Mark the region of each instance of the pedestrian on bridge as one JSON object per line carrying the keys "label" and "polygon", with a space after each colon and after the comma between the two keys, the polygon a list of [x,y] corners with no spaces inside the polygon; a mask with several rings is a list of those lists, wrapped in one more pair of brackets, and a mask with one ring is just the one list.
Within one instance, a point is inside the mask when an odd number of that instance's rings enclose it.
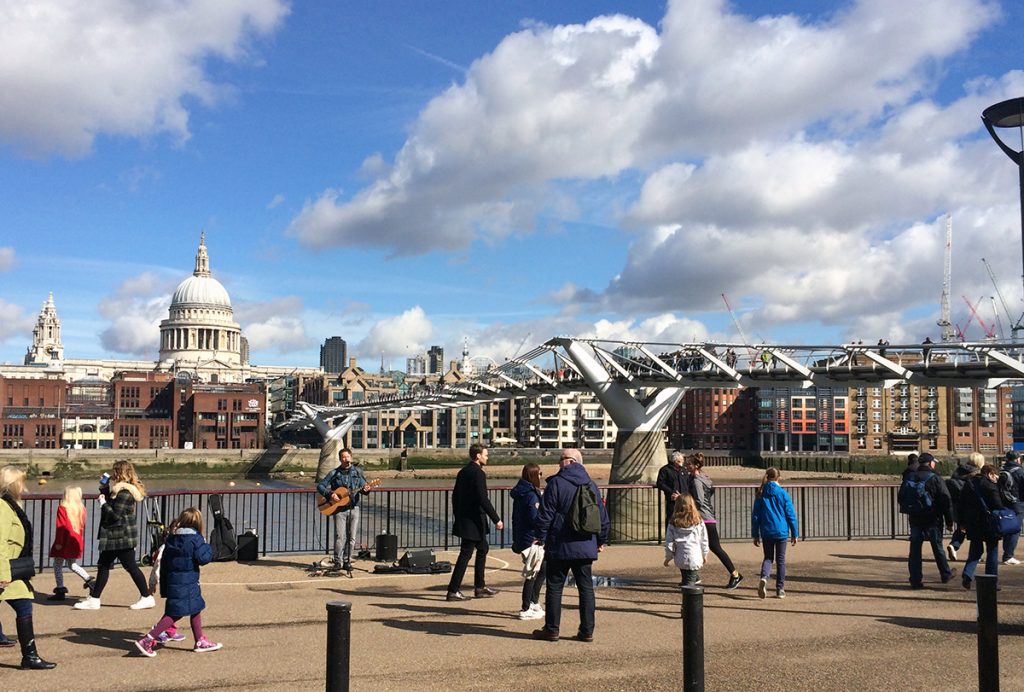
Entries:
{"label": "pedestrian on bridge", "polygon": [[696,452],[686,459],[685,468],[690,477],[690,491],[696,503],[706,527],[710,549],[722,563],[730,575],[726,588],[731,589],[737,588],[743,579],[742,575],[735,567],[730,557],[721,544],[714,507],[714,486],[709,476],[702,471],[705,461],[704,453]]}

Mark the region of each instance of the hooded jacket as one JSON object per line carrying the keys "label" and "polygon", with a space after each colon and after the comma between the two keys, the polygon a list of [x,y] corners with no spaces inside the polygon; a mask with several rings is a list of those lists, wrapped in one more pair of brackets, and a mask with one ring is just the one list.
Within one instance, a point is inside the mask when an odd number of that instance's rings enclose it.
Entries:
{"label": "hooded jacket", "polygon": [[670,520],[666,532],[665,551],[666,559],[672,558],[676,567],[682,570],[698,570],[704,565],[709,546],[707,531],[703,521],[693,526],[677,527]]}
{"label": "hooded jacket", "polygon": [[202,596],[200,586],[200,566],[207,564],[212,560],[212,547],[192,528],[179,528],[171,535],[167,537],[160,562],[160,593],[165,599],[165,613],[173,618],[196,614],[205,609],[205,602]]}
{"label": "hooded jacket", "polygon": [[797,519],[793,502],[788,492],[778,483],[774,481],[768,481],[754,500],[751,518],[751,528],[752,538],[766,540],[784,540],[788,538],[799,538]]}
{"label": "hooded jacket", "polygon": [[523,478],[509,491],[513,501],[512,516],[512,549],[514,553],[521,553],[531,545],[537,537],[535,526],[540,509],[541,493],[533,484]]}
{"label": "hooded jacket", "polygon": [[110,550],[117,551],[136,548],[137,544],[136,506],[145,496],[142,490],[132,484],[123,481],[113,484],[108,491],[108,500],[102,505],[98,535],[100,551]]}
{"label": "hooded jacket", "polygon": [[696,503],[698,510],[705,522],[717,522],[714,507],[714,487],[709,475],[698,472],[691,476],[690,483],[690,491]]}
{"label": "hooded jacket", "polygon": [[[610,521],[601,493],[581,463],[573,463],[566,466],[548,480],[542,499],[536,526],[538,538],[545,546],[545,554],[550,558],[560,560],[597,560],[598,546],[607,543],[610,529]],[[582,535],[574,533],[570,527],[568,518],[578,487],[588,483],[595,494],[601,517],[601,528],[598,535]]]}

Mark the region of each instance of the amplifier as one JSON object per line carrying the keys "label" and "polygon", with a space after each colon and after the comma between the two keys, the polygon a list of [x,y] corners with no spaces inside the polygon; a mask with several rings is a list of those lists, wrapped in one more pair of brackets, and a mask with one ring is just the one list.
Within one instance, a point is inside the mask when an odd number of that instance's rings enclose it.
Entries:
{"label": "amplifier", "polygon": [[434,554],[432,550],[428,549],[416,549],[414,550],[407,550],[399,562],[400,567],[413,568],[429,567],[434,561]]}
{"label": "amplifier", "polygon": [[242,562],[250,562],[257,561],[259,557],[258,536],[253,532],[246,532],[237,536],[237,561]]}
{"label": "amplifier", "polygon": [[395,562],[398,558],[398,540],[397,536],[393,534],[381,533],[376,536],[375,545],[375,560],[379,562]]}

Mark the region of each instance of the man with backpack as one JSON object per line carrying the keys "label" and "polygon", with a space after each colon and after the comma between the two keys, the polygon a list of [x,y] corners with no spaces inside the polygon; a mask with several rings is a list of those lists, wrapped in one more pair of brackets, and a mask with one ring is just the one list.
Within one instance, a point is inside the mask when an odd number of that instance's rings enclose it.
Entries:
{"label": "man with backpack", "polygon": [[942,583],[947,583],[954,575],[954,570],[950,568],[942,543],[943,523],[948,530],[952,530],[953,518],[949,493],[943,480],[935,471],[935,457],[928,453],[922,453],[918,459],[918,468],[915,474],[907,477],[900,486],[898,496],[901,511],[907,514],[910,527],[910,547],[908,559],[909,581],[913,589],[923,589],[922,548],[925,539],[930,543]]}
{"label": "man with backpack", "polygon": [[[999,479],[999,486],[1005,496],[1004,502],[1005,506],[1013,508],[1020,518],[1024,519],[1024,470],[1020,463],[1018,453],[1011,450],[1006,453]],[[1015,558],[1015,552],[1021,533],[1014,533],[1003,536],[1002,565],[1018,565],[1022,562]]]}
{"label": "man with backpack", "polygon": [[585,642],[593,642],[596,606],[592,575],[592,564],[603,550],[609,538],[610,522],[599,490],[583,466],[582,453],[577,449],[564,449],[561,454],[559,472],[548,480],[535,526],[538,538],[536,542],[544,545],[547,563],[545,617],[545,626],[533,632],[533,639],[555,642],[559,639],[562,594],[568,574],[572,572],[579,595],[580,625],[574,640]]}

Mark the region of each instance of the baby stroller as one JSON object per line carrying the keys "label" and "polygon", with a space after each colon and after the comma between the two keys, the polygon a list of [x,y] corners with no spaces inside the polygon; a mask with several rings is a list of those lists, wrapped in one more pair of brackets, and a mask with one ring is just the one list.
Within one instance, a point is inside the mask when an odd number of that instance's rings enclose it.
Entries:
{"label": "baby stroller", "polygon": [[150,536],[150,550],[142,559],[142,564],[146,566],[152,566],[155,562],[158,554],[166,539],[167,534],[166,527],[160,516],[158,499],[149,497],[144,501],[146,501],[149,511],[146,523]]}

